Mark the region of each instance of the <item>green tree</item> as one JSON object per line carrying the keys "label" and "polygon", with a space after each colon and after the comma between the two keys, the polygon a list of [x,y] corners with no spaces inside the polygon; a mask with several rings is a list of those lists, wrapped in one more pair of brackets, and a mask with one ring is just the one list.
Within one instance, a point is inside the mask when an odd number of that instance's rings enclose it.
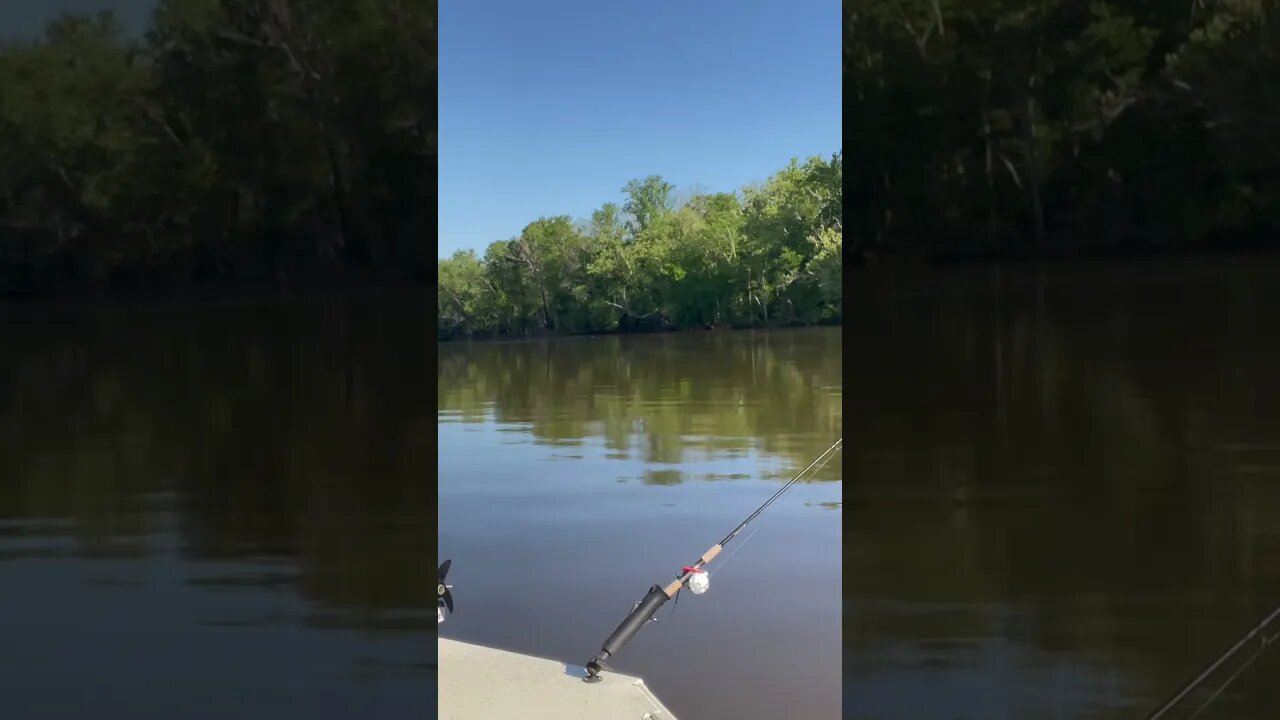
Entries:
{"label": "green tree", "polygon": [[110,16],[64,16],[50,25],[42,41],[0,45],[0,289],[52,290],[86,282],[119,284],[200,282],[281,284],[297,277],[388,275],[424,279],[433,239],[435,182],[435,2],[252,0],[161,0],[142,41],[125,41]]}
{"label": "green tree", "polygon": [[641,180],[633,180],[628,182],[623,191],[627,196],[627,200],[623,207],[624,212],[629,216],[628,225],[632,238],[639,237],[653,222],[672,210],[674,186],[664,181],[660,176],[654,175]]}
{"label": "green tree", "polygon": [[530,224],[516,238],[491,244],[481,260],[469,252],[438,261],[439,291],[438,336],[443,338],[544,333],[579,333],[837,322],[841,319],[842,203],[842,156],[838,152],[829,159],[815,158],[792,164],[760,186],[737,193],[692,193],[680,204],[674,200],[674,187],[655,175],[624,186],[625,204],[606,203],[578,227],[566,216],[544,217]]}

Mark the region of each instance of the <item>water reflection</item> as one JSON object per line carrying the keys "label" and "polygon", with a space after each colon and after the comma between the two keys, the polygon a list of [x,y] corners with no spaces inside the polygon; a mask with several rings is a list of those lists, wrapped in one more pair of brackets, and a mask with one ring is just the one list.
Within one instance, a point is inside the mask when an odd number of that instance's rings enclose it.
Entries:
{"label": "water reflection", "polygon": [[0,585],[24,591],[7,594],[0,620],[4,659],[32,658],[0,681],[8,710],[70,712],[55,689],[90,684],[115,672],[145,676],[162,662],[179,683],[125,682],[94,705],[99,717],[135,717],[178,701],[178,692],[209,699],[206,717],[265,717],[301,710],[314,717],[349,717],[353,706],[381,710],[384,717],[417,717],[434,703],[430,573],[435,551],[435,464],[428,433],[429,406],[422,377],[429,358],[427,298],[418,296],[266,302],[227,307],[85,310],[11,305],[0,316]]}
{"label": "water reflection", "polygon": [[[582,664],[652,582],[663,582],[730,530],[792,475],[828,448],[841,433],[841,331],[830,329],[584,338],[528,342],[440,345],[439,379],[441,551],[455,562],[450,570],[458,611],[441,629],[443,635]],[[642,675],[681,717],[839,717],[839,683],[840,469],[838,458],[771,507],[712,567],[713,590],[670,606],[614,660],[619,670]],[[784,598],[769,587],[795,587]]]}
{"label": "water reflection", "polygon": [[[850,328],[849,343],[876,350],[849,354],[846,376],[857,402],[850,405],[846,467],[851,476],[845,544],[846,711],[859,718],[1132,718],[1150,711],[1280,602],[1280,475],[1280,415],[1265,398],[1280,397],[1280,317],[1261,309],[1280,305],[1280,263],[1253,259],[1146,264],[964,271],[865,288],[855,301],[866,310],[865,320]],[[1204,717],[1268,717],[1277,698],[1266,677],[1280,667],[1280,657],[1264,657]]]}
{"label": "water reflection", "polygon": [[[614,459],[673,465],[713,462],[759,454],[786,458],[790,464],[775,471],[782,478],[796,461],[805,464],[839,436],[841,419],[841,339],[838,329],[767,332],[660,335],[635,338],[606,337],[505,343],[440,345],[439,422],[495,423],[508,426],[505,431],[528,435],[535,444],[576,448],[589,439],[600,438]],[[832,469],[819,479],[837,479],[839,474]]]}

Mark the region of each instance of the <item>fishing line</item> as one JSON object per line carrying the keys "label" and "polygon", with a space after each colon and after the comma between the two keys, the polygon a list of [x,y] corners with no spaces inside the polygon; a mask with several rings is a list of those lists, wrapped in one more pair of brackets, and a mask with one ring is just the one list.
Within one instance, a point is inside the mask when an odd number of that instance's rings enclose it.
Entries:
{"label": "fishing line", "polygon": [[[718,575],[723,576],[725,569],[729,563],[750,541],[760,530],[763,526],[757,525],[734,549],[730,554],[720,561]],[[672,612],[667,616],[668,622],[674,615],[675,609],[678,604],[680,593],[678,590],[673,600]],[[811,476],[822,470],[827,461],[823,461],[822,465],[819,465]],[[651,622],[658,622],[656,615]],[[639,601],[632,607],[638,606]]]}
{"label": "fishing line", "polygon": [[[750,535],[749,535],[724,559],[720,563],[720,568],[719,573],[723,573],[725,567],[729,562],[750,540],[755,534],[759,532],[761,526],[757,526]],[[815,475],[822,470],[833,455],[828,455],[810,476]]]}
{"label": "fishing line", "polygon": [[1261,644],[1247,660],[1205,701],[1187,720],[1194,720],[1201,715],[1226,689],[1236,679],[1256,660],[1268,646],[1280,638],[1280,632],[1262,640]]}
{"label": "fishing line", "polygon": [[[718,574],[722,576],[725,568],[730,560],[758,533],[760,528],[757,527],[720,563]],[[680,595],[680,591],[678,591],[673,599],[672,611],[667,615],[667,621],[672,620]],[[656,616],[650,621],[655,623],[660,622]],[[638,602],[633,605],[633,609],[640,604]]]}
{"label": "fishing line", "polygon": [[719,572],[722,576],[724,569],[733,558],[745,545],[749,543],[752,538],[759,532],[760,528],[757,527],[727,556],[720,562],[719,568]]}

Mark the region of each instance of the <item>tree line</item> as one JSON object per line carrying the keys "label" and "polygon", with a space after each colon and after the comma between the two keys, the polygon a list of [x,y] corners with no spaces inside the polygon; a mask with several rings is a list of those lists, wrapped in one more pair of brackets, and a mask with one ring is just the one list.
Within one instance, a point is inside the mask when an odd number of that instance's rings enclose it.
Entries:
{"label": "tree line", "polygon": [[858,254],[1039,255],[1067,252],[1199,248],[1275,241],[1280,234],[1280,12],[1274,0],[1193,0],[1174,4],[1131,0],[845,0],[844,11],[845,132],[850,141],[850,234]]}
{"label": "tree line", "polygon": [[543,217],[527,225],[517,237],[492,243],[482,255],[466,249],[438,262],[438,336],[442,339],[676,329],[831,323],[841,321],[842,275],[842,153],[793,162],[763,183],[734,192],[694,193],[678,200],[675,187],[657,175],[630,181],[623,189],[624,203],[605,203],[586,220],[576,221],[568,216]]}
{"label": "tree line", "polygon": [[304,277],[362,276],[429,277],[436,188],[436,6],[429,0],[160,0],[143,37],[127,38],[112,15],[61,15],[38,40],[0,44],[0,293],[45,292],[74,287],[206,283],[277,284]]}

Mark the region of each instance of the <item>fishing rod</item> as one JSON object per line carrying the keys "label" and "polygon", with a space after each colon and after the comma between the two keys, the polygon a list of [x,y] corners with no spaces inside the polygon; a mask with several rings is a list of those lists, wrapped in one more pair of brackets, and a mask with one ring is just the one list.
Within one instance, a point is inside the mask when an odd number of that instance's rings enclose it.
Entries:
{"label": "fishing rod", "polygon": [[[1174,708],[1188,695],[1201,684],[1228,659],[1261,633],[1265,628],[1280,616],[1280,606],[1245,634],[1228,650],[1220,656],[1202,672],[1155,712],[1148,716],[1147,720],[1158,720]],[[1280,632],[1269,636],[1262,636],[1261,643],[1252,656],[1212,694],[1208,700],[1198,708],[1191,717],[1196,717],[1208,707],[1262,652],[1280,638]]]}
{"label": "fishing rod", "polygon": [[721,540],[705,552],[693,565],[682,568],[676,579],[666,586],[652,585],[645,597],[636,604],[627,616],[604,642],[601,649],[585,666],[587,674],[583,679],[590,684],[602,680],[598,673],[609,668],[604,661],[616,654],[639,630],[642,626],[651,620],[659,608],[688,584],[694,594],[702,594],[709,586],[709,578],[702,568],[718,555],[725,546],[782,494],[816,466],[823,466],[842,447],[842,438],[837,441],[794,477]]}

